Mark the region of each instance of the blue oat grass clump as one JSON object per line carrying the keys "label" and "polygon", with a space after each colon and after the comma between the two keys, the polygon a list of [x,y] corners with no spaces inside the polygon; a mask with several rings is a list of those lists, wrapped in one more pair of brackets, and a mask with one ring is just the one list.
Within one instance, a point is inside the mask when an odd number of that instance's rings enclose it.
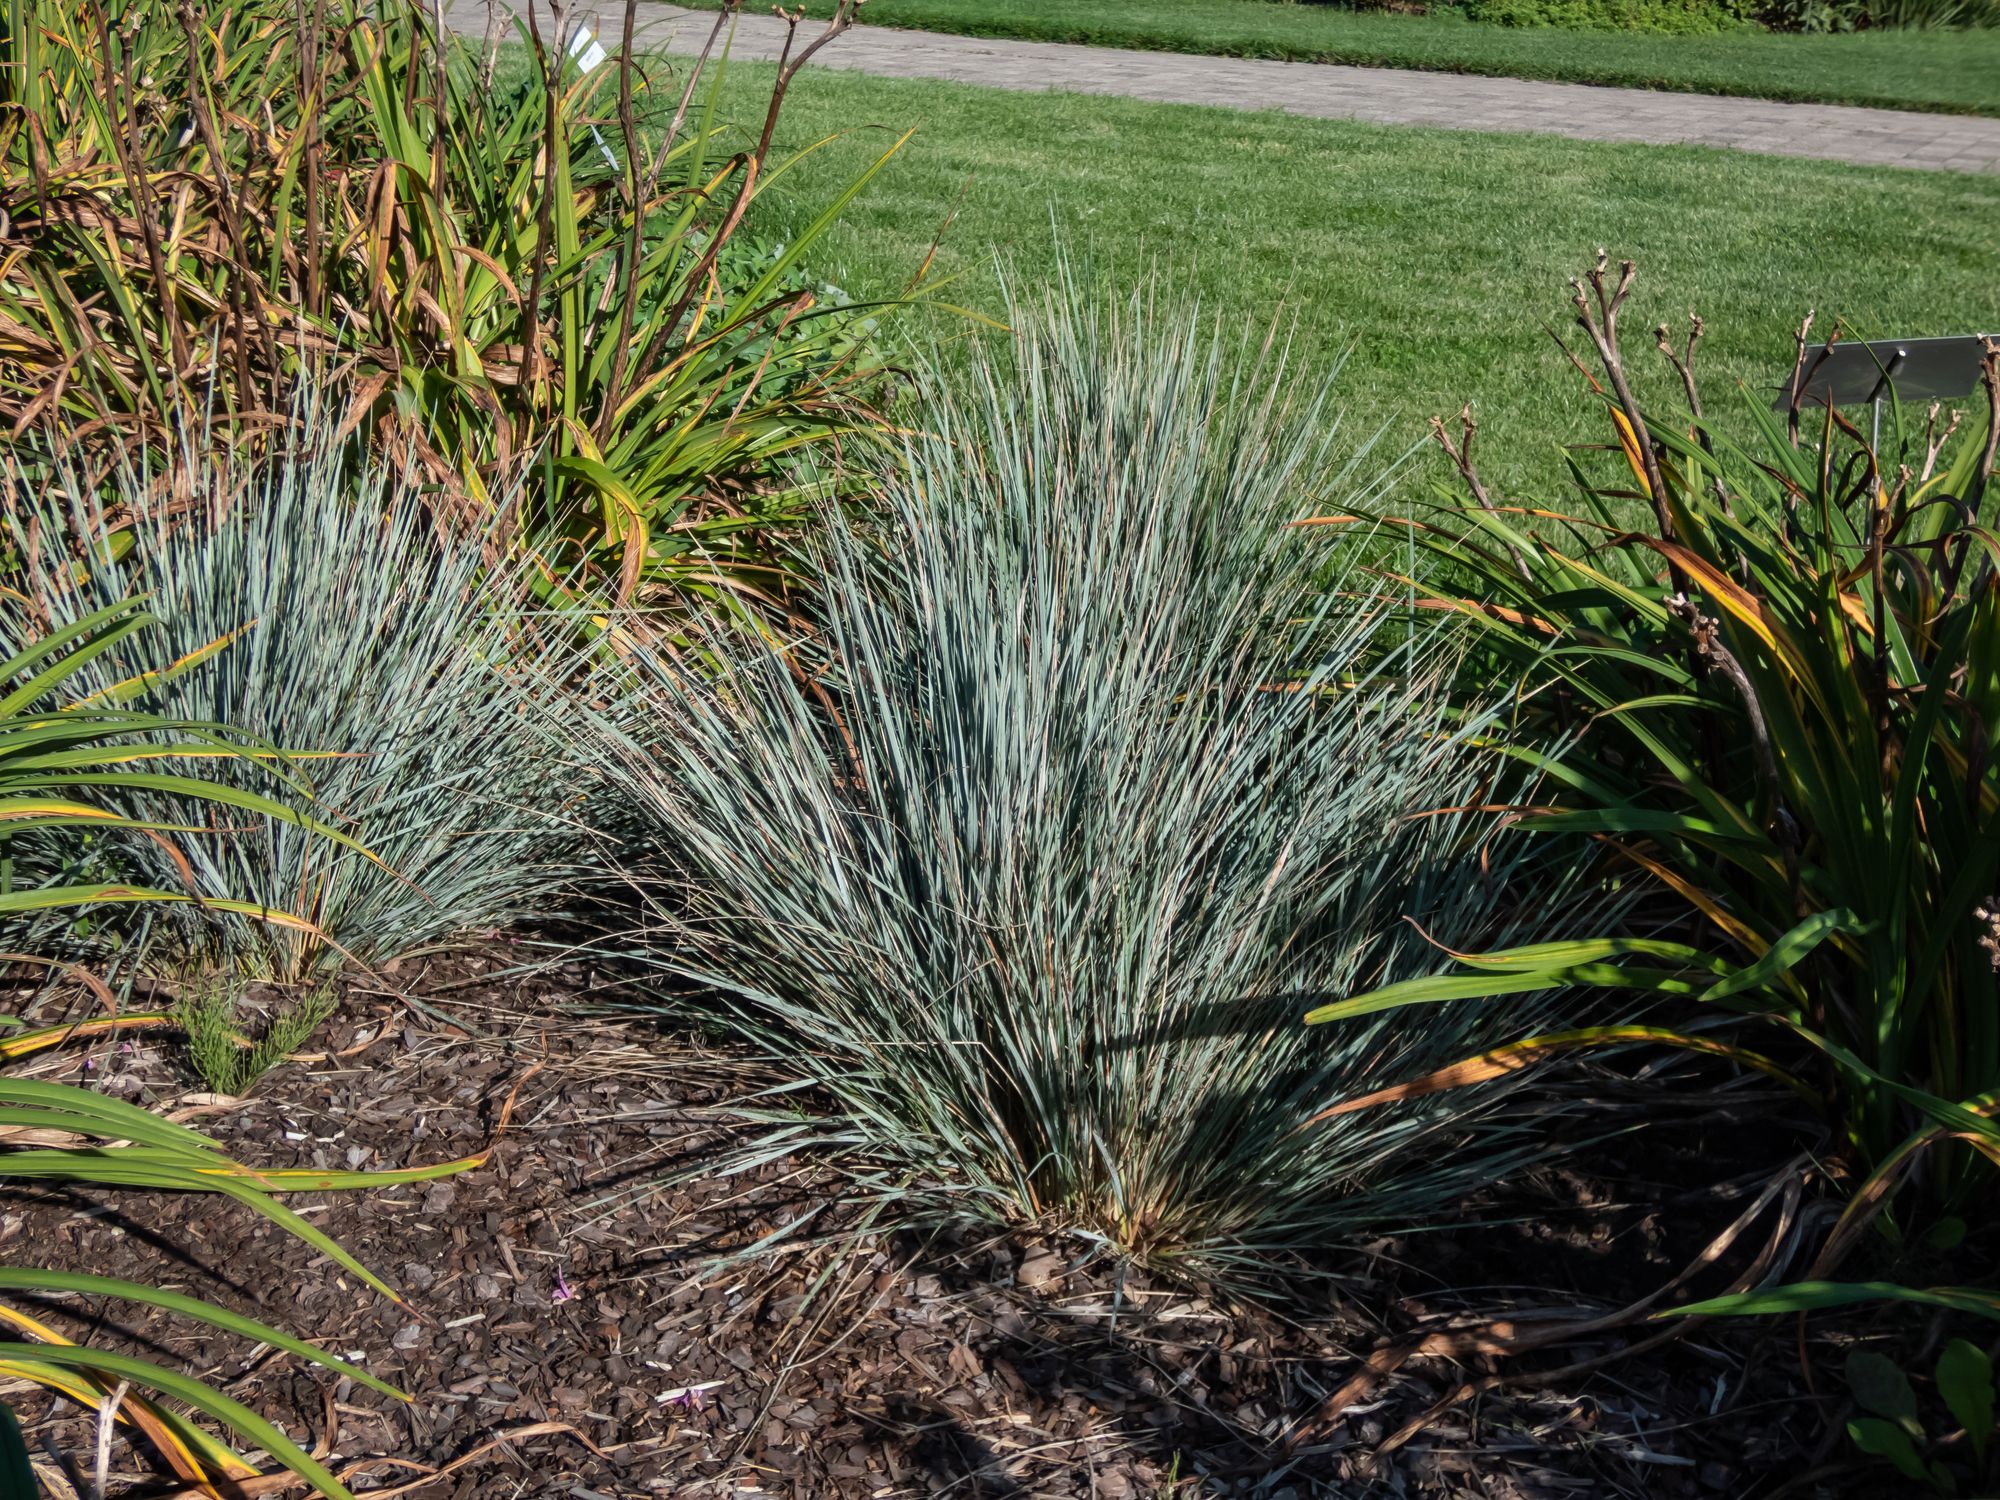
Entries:
{"label": "blue oat grass clump", "polygon": [[[445,509],[419,476],[343,437],[334,395],[310,384],[298,394],[287,429],[263,452],[229,449],[187,467],[195,491],[181,496],[128,466],[95,487],[69,467],[47,491],[13,494],[5,536],[20,559],[19,589],[0,598],[0,637],[17,639],[39,613],[60,626],[124,597],[142,596],[159,623],[124,653],[98,656],[78,670],[78,691],[105,693],[144,676],[146,709],[171,718],[228,723],[266,745],[293,752],[282,784],[254,758],[213,761],[202,772],[214,780],[271,794],[304,788],[300,806],[361,845],[340,846],[279,818],[248,816],[220,822],[186,799],[143,789],[105,793],[112,810],[187,831],[165,841],[126,838],[116,850],[125,870],[162,889],[250,901],[307,919],[311,928],[286,927],[199,904],[146,913],[94,936],[93,958],[158,970],[219,971],[303,984],[351,959],[369,963],[562,908],[586,843],[577,826],[580,780],[563,764],[550,729],[564,716],[563,684],[578,668],[575,622],[538,604],[528,587],[530,559],[497,545],[490,523]],[[75,928],[43,926],[13,937],[29,951],[58,951],[77,942]],[[17,838],[15,854],[29,872],[50,849]],[[177,440],[194,452],[207,434],[192,425]]]}
{"label": "blue oat grass clump", "polygon": [[1491,764],[1445,696],[1451,645],[1368,566],[1394,544],[1356,531],[1290,524],[1364,498],[1397,467],[1341,434],[1328,390],[1305,393],[1281,359],[1205,334],[1194,315],[1145,301],[1106,307],[1068,291],[1012,312],[1013,336],[959,381],[935,386],[867,520],[830,518],[814,559],[822,584],[808,618],[782,642],[714,634],[701,656],[643,661],[612,766],[655,862],[642,873],[649,953],[703,1009],[768,1049],[803,1086],[760,1101],[770,1132],[746,1153],[817,1149],[902,1222],[984,1221],[1063,1228],[1170,1271],[1250,1284],[1316,1261],[1345,1241],[1427,1221],[1470,1188],[1542,1149],[1542,1117],[1504,1083],[1325,1116],[1330,1108],[1464,1057],[1494,1033],[1476,1007],[1308,1030],[1299,1018],[1327,998],[1444,965],[1432,941],[1459,948],[1515,931],[1516,869],[1473,806]]}

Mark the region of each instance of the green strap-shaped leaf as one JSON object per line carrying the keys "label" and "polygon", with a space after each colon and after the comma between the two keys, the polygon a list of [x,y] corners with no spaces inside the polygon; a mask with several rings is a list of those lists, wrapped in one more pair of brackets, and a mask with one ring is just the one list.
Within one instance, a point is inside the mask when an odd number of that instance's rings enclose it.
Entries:
{"label": "green strap-shaped leaf", "polygon": [[1346,1019],[1421,1003],[1437,1003],[1460,999],[1483,999],[1576,986],[1633,989],[1660,994],[1696,995],[1700,990],[1699,979],[1689,977],[1688,971],[1630,967],[1609,963],[1583,963],[1533,971],[1506,970],[1493,973],[1441,975],[1405,981],[1309,1011],[1304,1018],[1308,1025]]}
{"label": "green strap-shaped leaf", "polygon": [[40,1490],[30,1462],[29,1452],[12,1409],[0,1402],[0,1500],[36,1500]]}
{"label": "green strap-shaped leaf", "polygon": [[305,918],[257,903],[230,898],[196,897],[187,894],[134,885],[109,883],[92,885],[45,887],[37,889],[0,893],[0,913],[55,909],[101,904],[138,904],[153,903],[196,904],[205,908],[242,914],[276,926],[317,934],[321,929]]}
{"label": "green strap-shaped leaf", "polygon": [[[134,599],[108,606],[64,628],[42,637],[0,665],[0,682],[10,681],[24,672],[34,672],[28,681],[0,699],[0,719],[19,712],[57,682],[134,631],[154,622],[152,615],[136,611],[142,600]],[[77,648],[58,660],[58,656],[74,644]]]}
{"label": "green strap-shaped leaf", "polygon": [[[1688,995],[1704,1001],[1718,1001],[1768,986],[1834,934],[1865,930],[1845,908],[1817,914],[1786,932],[1752,963],[1732,970],[1726,960],[1684,944],[1656,940],[1607,938],[1569,940],[1456,956],[1464,966],[1489,972],[1449,974],[1403,981],[1310,1011],[1305,1018],[1308,1025],[1355,1017],[1412,1004],[1492,997],[1570,986],[1592,986]],[[1629,966],[1609,962],[1628,955],[1671,960],[1681,966],[1673,969]],[[1701,988],[1693,976],[1702,972],[1721,976],[1716,983]]]}
{"label": "green strap-shaped leaf", "polygon": [[170,1191],[219,1193],[236,1199],[338,1263],[381,1294],[401,1305],[401,1296],[326,1233],[252,1183],[255,1178],[207,1170],[187,1164],[185,1158],[168,1158],[150,1148],[131,1147],[115,1149],[23,1151],[0,1155],[0,1176],[87,1182],[99,1185]]}
{"label": "green strap-shaped leaf", "polygon": [[1983,1349],[1965,1339],[1955,1338],[1946,1345],[1937,1362],[1936,1375],[1939,1392],[1951,1413],[1964,1429],[1982,1466],[1995,1431],[1995,1391],[1993,1363]]}
{"label": "green strap-shaped leaf", "polygon": [[263,1450],[330,1500],[354,1500],[344,1485],[276,1427],[245,1406],[200,1381],[131,1356],[100,1349],[0,1341],[0,1360],[45,1365],[103,1375],[179,1399]]}
{"label": "green strap-shaped leaf", "polygon": [[346,1361],[326,1353],[291,1334],[232,1311],[184,1294],[110,1277],[0,1265],[0,1291],[54,1292],[107,1297],[158,1307],[257,1342],[268,1343],[341,1374],[382,1393],[406,1401],[410,1399],[406,1393]]}
{"label": "green strap-shaped leaf", "polygon": [[1515,972],[1532,972],[1600,962],[1628,955],[1661,959],[1718,973],[1727,973],[1726,961],[1711,956],[1690,945],[1662,940],[1621,937],[1559,940],[1473,954],[1454,954],[1467,967]]}
{"label": "green strap-shaped leaf", "polygon": [[308,815],[300,813],[267,796],[234,788],[219,782],[160,772],[69,772],[41,777],[41,785],[62,787],[87,786],[125,789],[184,796],[199,801],[223,804],[299,826],[377,862],[382,862],[357,840]]}
{"label": "green strap-shaped leaf", "polygon": [[1858,921],[1850,909],[1841,908],[1819,913],[1802,921],[1778,938],[1765,953],[1753,962],[1734,972],[1700,995],[1700,1000],[1713,1001],[1762,988],[1794,967],[1829,938],[1839,933],[1856,934],[1867,931],[1867,925]]}
{"label": "green strap-shaped leaf", "polygon": [[[130,1131],[105,1124],[99,1119],[70,1112],[29,1109],[0,1105],[0,1127],[36,1129],[73,1133],[102,1141],[118,1141],[128,1139],[164,1149],[191,1164],[199,1164],[196,1160],[187,1156],[179,1141],[153,1129]],[[12,1153],[0,1153],[0,1179],[7,1175],[6,1164]]]}
{"label": "green strap-shaped leaf", "polygon": [[1659,834],[1719,841],[1757,842],[1760,836],[1753,830],[1730,828],[1714,821],[1661,810],[1630,806],[1526,815],[1518,820],[1519,826],[1529,831],[1570,833]]}
{"label": "green strap-shaped leaf", "polygon": [[1876,1301],[1897,1301],[1944,1308],[2000,1322],[2000,1293],[1976,1287],[1944,1287],[1914,1288],[1887,1282],[1840,1283],[1809,1281],[1722,1296],[1655,1313],[1654,1318],[1698,1316],[1759,1316],[1801,1313]]}
{"label": "green strap-shaped leaf", "polygon": [[0,1102],[59,1112],[90,1123],[81,1131],[111,1139],[141,1139],[148,1131],[158,1138],[158,1142],[199,1156],[221,1158],[221,1148],[212,1138],[121,1099],[69,1084],[0,1075]]}
{"label": "green strap-shaped leaf", "polygon": [[1907,1477],[1920,1483],[1926,1481],[1928,1476],[1909,1434],[1894,1422],[1878,1417],[1863,1417],[1850,1422],[1847,1428],[1851,1440],[1862,1452],[1886,1459]]}

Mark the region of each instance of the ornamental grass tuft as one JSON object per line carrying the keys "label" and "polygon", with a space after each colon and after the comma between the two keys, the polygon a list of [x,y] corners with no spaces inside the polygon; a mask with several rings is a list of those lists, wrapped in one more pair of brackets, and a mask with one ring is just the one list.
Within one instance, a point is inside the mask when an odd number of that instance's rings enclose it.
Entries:
{"label": "ornamental grass tuft", "polygon": [[[579,791],[547,734],[578,651],[575,612],[535,605],[530,559],[503,556],[482,527],[432,509],[434,494],[416,475],[391,469],[339,438],[327,393],[309,388],[296,400],[287,434],[258,458],[235,450],[212,464],[189,465],[193,495],[174,501],[136,472],[114,487],[124,502],[109,513],[82,479],[14,497],[15,590],[0,598],[0,636],[25,635],[39,616],[63,625],[124,597],[146,596],[156,627],[80,664],[72,687],[92,694],[140,683],[145,707],[173,719],[225,722],[289,753],[281,758],[301,808],[366,845],[362,851],[265,814],[218,821],[187,800],[146,786],[105,792],[110,807],[147,822],[208,829],[173,845],[115,833],[81,849],[14,840],[24,873],[44,857],[139,872],[148,884],[203,899],[16,937],[34,952],[83,941],[137,964],[305,983],[347,958],[372,964],[438,941],[555,911],[584,842],[569,821]],[[212,767],[214,783],[269,792],[271,762],[235,757]],[[301,917],[304,925],[278,926],[215,905],[223,894]]]}
{"label": "ornamental grass tuft", "polygon": [[839,1165],[885,1223],[1040,1225],[1197,1280],[1269,1287],[1357,1238],[1433,1221],[1467,1190],[1548,1148],[1550,1113],[1504,1083],[1429,1098],[1370,1099],[1486,1042],[1492,1026],[1474,1007],[1320,1032],[1299,1023],[1323,999],[1440,967],[1438,949],[1515,931],[1530,871],[1474,810],[1480,802],[1479,718],[1448,709],[1449,646],[1364,566],[1375,543],[1288,524],[1371,492],[1396,465],[1339,432],[1332,397],[1270,352],[1205,333],[1197,315],[1144,298],[1104,307],[1066,289],[1010,312],[1014,335],[951,393],[935,389],[867,521],[829,517],[814,560],[819,602],[783,641],[712,633],[700,657],[640,657],[611,769],[640,825],[625,838],[664,996],[764,1046],[798,1081],[745,1105],[762,1125],[735,1164],[802,1150]]}

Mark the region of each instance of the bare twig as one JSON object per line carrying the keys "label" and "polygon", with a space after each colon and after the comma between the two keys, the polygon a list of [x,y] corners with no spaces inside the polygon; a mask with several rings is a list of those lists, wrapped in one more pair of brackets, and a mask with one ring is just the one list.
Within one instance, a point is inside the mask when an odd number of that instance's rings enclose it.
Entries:
{"label": "bare twig", "polygon": [[313,0],[309,12],[304,0],[300,0],[299,88],[303,118],[304,247],[303,260],[307,308],[314,317],[324,318],[328,313],[322,298],[321,157],[323,142],[322,100],[326,89],[319,50],[325,23],[325,0]]}
{"label": "bare twig", "polygon": [[479,74],[482,96],[491,89],[500,46],[505,37],[507,25],[511,15],[498,0],[486,0],[487,21],[482,43],[482,56]]}
{"label": "bare twig", "polygon": [[1996,466],[1996,456],[2000,454],[2000,339],[1988,337],[1982,347],[1982,380],[1988,399],[1988,421],[1985,447],[1966,498],[1971,517],[1976,521],[1983,498]]}
{"label": "bare twig", "polygon": [[[1463,1384],[1384,1440],[1373,1452],[1377,1460],[1410,1441],[1451,1408],[1501,1386],[1520,1389],[1551,1385],[1646,1351],[1695,1332],[1709,1320],[1699,1317],[1676,1320],[1659,1332],[1616,1349],[1550,1369],[1520,1374],[1499,1370]],[[1730,1283],[1729,1292],[1743,1292],[1758,1284],[1772,1266],[1795,1251],[1803,1184],[1796,1167],[1778,1180],[1783,1196],[1780,1211],[1762,1250],[1744,1272]],[[1769,1200],[1769,1188],[1750,1212],[1758,1212]],[[1714,1245],[1694,1264],[1705,1267]],[[1733,1241],[1738,1231],[1734,1225],[1725,1237]]]}
{"label": "bare twig", "polygon": [[1591,339],[1628,427],[1652,501],[1662,540],[1674,540],[1674,531],[1657,454],[1642,412],[1628,382],[1617,340],[1617,316],[1636,278],[1636,264],[1630,260],[1621,262],[1615,288],[1608,282],[1609,256],[1600,248],[1596,263],[1584,277],[1570,280],[1578,322]]}
{"label": "bare twig", "polygon": [[779,12],[788,26],[758,143],[751,152],[738,158],[743,171],[732,202],[719,228],[712,235],[702,257],[690,273],[682,295],[660,325],[639,360],[640,369],[652,368],[706,285],[723,248],[740,223],[756,193],[786,94],[800,69],[817,53],[851,26],[860,0],[840,0],[837,11],[817,37],[795,53],[792,49],[805,12]]}
{"label": "bare twig", "polygon": [[1926,482],[1932,477],[1941,454],[1962,423],[1963,411],[1955,407],[1948,413],[1942,430],[1937,426],[1942,403],[1934,403],[1928,412],[1926,432],[1926,457],[1917,479],[1919,484]]}
{"label": "bare twig", "polygon": [[[1430,426],[1434,437],[1468,486],[1475,500],[1483,510],[1493,513],[1498,511],[1477,471],[1473,456],[1473,447],[1478,428],[1469,402],[1463,406],[1459,415],[1461,434],[1459,442],[1454,444],[1443,420],[1435,415],[1430,420]],[[1518,550],[1510,543],[1507,548],[1516,572],[1524,582],[1532,582],[1531,571]]]}
{"label": "bare twig", "polygon": [[1684,591],[1667,599],[1667,607],[1688,626],[1696,659],[1704,667],[1718,671],[1731,683],[1743,703],[1759,774],[1770,805],[1769,826],[1784,858],[1795,906],[1800,895],[1798,857],[1801,841],[1798,825],[1786,804],[1777,760],[1761,701],[1743,666],[1723,640],[1718,621],[1704,613]]}
{"label": "bare twig", "polygon": [[[1321,1407],[1316,1417],[1300,1424],[1284,1441],[1290,1453],[1317,1439],[1388,1376],[1415,1357],[1463,1358],[1477,1354],[1501,1360],[1625,1327],[1646,1317],[1675,1291],[1718,1262],[1775,1203],[1777,1212],[1762,1249],[1728,1287],[1740,1292],[1760,1283],[1795,1253],[1805,1159],[1799,1159],[1768,1181],[1756,1199],[1674,1277],[1633,1303],[1602,1315],[1570,1318],[1496,1319],[1475,1328],[1435,1331],[1398,1343],[1384,1343]],[[1414,1436],[1420,1424],[1410,1424],[1375,1450],[1384,1454]],[[1482,1387],[1469,1387],[1426,1413],[1426,1422]],[[1699,1326],[1700,1320],[1686,1319],[1674,1325],[1686,1333]]]}
{"label": "bare twig", "polygon": [[112,1443],[118,1413],[131,1389],[130,1381],[120,1380],[99,1404],[93,1496],[100,1500],[109,1494],[109,1486]]}
{"label": "bare twig", "polygon": [[[1981,502],[1995,466],[1996,450],[2000,450],[2000,341],[1988,339],[1982,351],[1982,382],[1988,397],[1988,423],[1985,448],[1966,495],[1960,498],[1961,528],[1957,536],[1958,550],[1949,563],[1941,591],[1940,610],[1946,609],[1957,592],[1965,564],[1971,555]],[[1925,474],[1928,478],[1943,446],[1959,425],[1960,413],[1954,410],[1944,434],[1934,441],[1927,455]],[[1977,578],[1983,578],[1993,565],[1990,556],[1981,549],[1981,563]]]}
{"label": "bare twig", "polygon": [[1602,396],[1604,389],[1594,373],[1574,351],[1560,332],[1551,324],[1544,322],[1542,327],[1571,366],[1581,374],[1594,392]]}
{"label": "bare twig", "polygon": [[191,6],[183,0],[179,11],[189,48],[188,103],[199,134],[208,153],[219,213],[232,253],[232,263],[225,275],[233,325],[230,339],[238,372],[237,412],[249,412],[262,406],[254,389],[249,363],[248,342],[253,324],[262,336],[267,368],[275,376],[280,365],[274,334],[265,313],[259,278],[248,249],[220,135],[203,92],[200,40],[202,31]]}
{"label": "bare twig", "polygon": [[1799,424],[1800,397],[1805,385],[1805,360],[1810,331],[1815,317],[1814,310],[1808,309],[1795,333],[1795,363],[1790,383],[1787,389],[1787,422],[1789,439],[1794,448],[1798,447],[1800,429]]}
{"label": "bare twig", "polygon": [[622,394],[629,358],[629,345],[635,312],[637,276],[643,253],[645,210],[641,195],[638,136],[632,93],[633,57],[636,0],[625,0],[620,50],[618,115],[624,155],[624,188],[630,221],[625,244],[618,331],[613,347],[613,366],[601,400],[596,424],[599,447],[608,446],[610,431]]}
{"label": "bare twig", "polygon": [[122,100],[127,134],[113,128],[106,131],[130,193],[144,253],[157,290],[177,376],[183,378],[192,370],[193,356],[181,321],[179,301],[168,275],[159,225],[155,216],[151,178],[131,154],[140,137],[136,98],[137,80],[129,78],[120,87],[111,29],[101,10],[93,9],[99,36],[99,84],[105,101]]}
{"label": "bare twig", "polygon": [[[549,257],[546,249],[552,242],[553,195],[550,182],[545,181],[537,212],[536,247],[525,313],[521,383],[529,390],[531,401],[537,398],[542,377],[541,300]],[[545,171],[553,165],[545,159],[557,141],[561,59],[562,11],[560,0],[551,0],[552,21],[556,37],[554,56],[542,40],[536,0],[528,0],[527,17],[532,51],[543,74]]]}
{"label": "bare twig", "polygon": [[1655,330],[1657,347],[1680,376],[1692,415],[1699,422],[1704,415],[1693,370],[1693,364],[1698,343],[1705,333],[1705,324],[1698,314],[1691,313],[1689,331],[1685,339],[1684,352],[1677,353],[1671,344],[1669,326],[1663,322]]}
{"label": "bare twig", "polygon": [[[1681,378],[1693,422],[1694,436],[1705,454],[1714,458],[1713,442],[1707,428],[1693,367],[1697,345],[1705,333],[1705,325],[1699,314],[1692,313],[1683,351],[1677,353],[1671,344],[1669,327],[1663,323],[1656,328],[1656,346]],[[1718,468],[1712,476],[1713,491],[1724,514],[1734,519],[1735,514],[1727,487]]]}
{"label": "bare twig", "polygon": [[716,19],[702,48],[691,67],[673,118],[663,133],[646,181],[645,196],[649,199],[654,195],[668,159],[688,115],[697,84],[724,29],[738,13],[741,0],[728,0],[716,13]]}

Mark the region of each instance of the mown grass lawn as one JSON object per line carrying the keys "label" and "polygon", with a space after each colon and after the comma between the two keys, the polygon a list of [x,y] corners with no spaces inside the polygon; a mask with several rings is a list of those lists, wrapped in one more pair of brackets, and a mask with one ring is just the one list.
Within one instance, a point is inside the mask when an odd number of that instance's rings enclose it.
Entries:
{"label": "mown grass lawn", "polygon": [[[845,132],[773,187],[761,210],[764,230],[788,235],[902,130],[918,133],[842,218],[815,266],[857,296],[895,291],[938,241],[937,270],[957,278],[943,295],[990,314],[1000,307],[996,257],[1029,285],[1049,275],[1060,246],[1104,280],[1130,287],[1152,273],[1199,296],[1207,314],[1249,336],[1284,327],[1302,367],[1344,363],[1341,410],[1358,430],[1388,423],[1398,447],[1421,439],[1425,418],[1471,400],[1482,417],[1488,475],[1515,492],[1552,492],[1567,483],[1557,444],[1602,436],[1582,383],[1543,330],[1568,325],[1565,283],[1601,245],[1639,260],[1643,279],[1624,318],[1636,368],[1663,398],[1671,388],[1646,330],[1699,309],[1711,329],[1701,353],[1711,407],[1735,399],[1735,379],[1773,387],[1791,362],[1791,331],[1809,307],[1824,328],[1841,315],[1866,334],[1915,336],[2000,328],[2000,178],[1859,168],[1711,150],[1589,144],[1551,137],[1457,133],[1067,95],[1032,95],[808,69],[795,84],[780,133],[792,145]],[[729,76],[724,109],[732,119],[758,119],[770,69],[739,64]],[[967,321],[931,314],[903,325],[966,337]]]}
{"label": "mown grass lawn", "polygon": [[[1423,16],[1355,12],[1330,6],[1273,0],[868,0],[862,17],[867,23],[993,37],[1012,37],[1193,53],[1408,68],[2000,116],[2000,30],[1876,32],[1803,36],[1753,31],[1703,37],[1511,27],[1467,22],[1446,12]],[[805,0],[811,14],[829,14],[834,0]],[[717,0],[682,0],[711,7]]]}

